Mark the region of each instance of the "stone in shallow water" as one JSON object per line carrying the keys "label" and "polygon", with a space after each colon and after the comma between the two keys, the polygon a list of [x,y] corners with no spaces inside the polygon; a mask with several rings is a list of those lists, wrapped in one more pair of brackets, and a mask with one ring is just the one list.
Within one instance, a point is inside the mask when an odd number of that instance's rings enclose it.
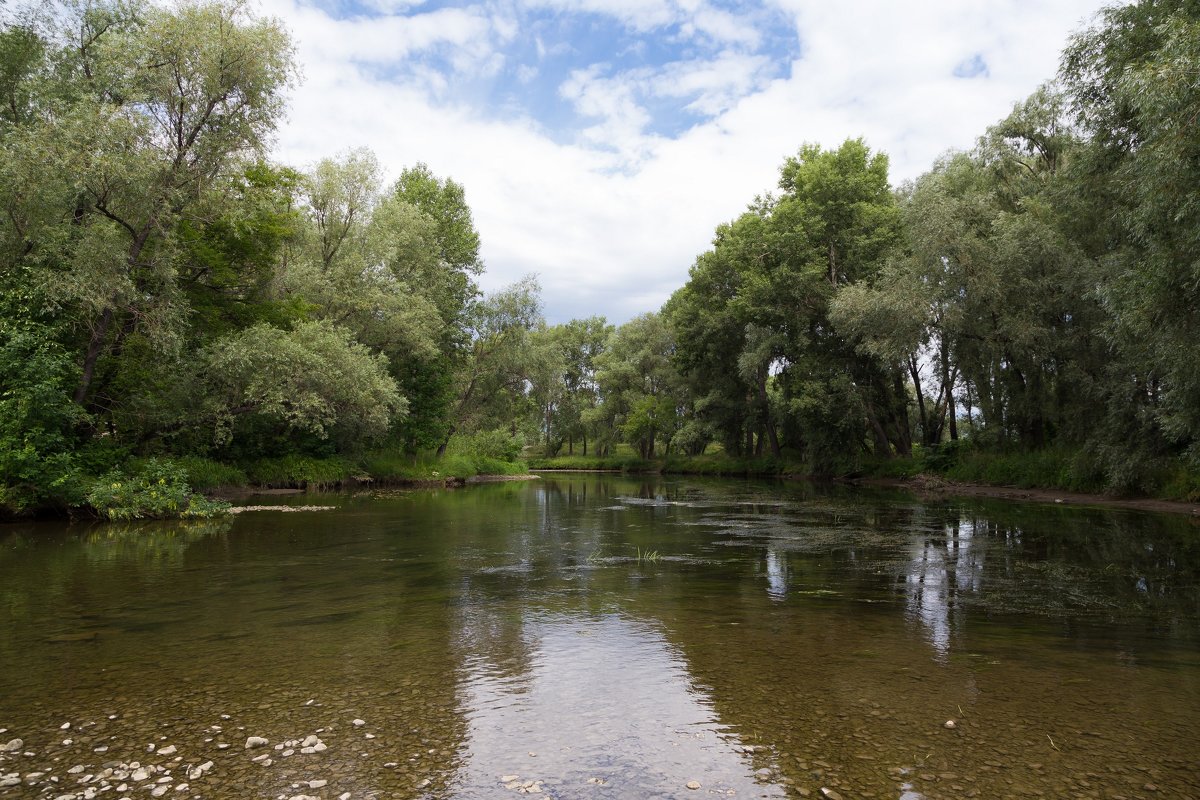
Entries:
{"label": "stone in shallow water", "polygon": [[263,737],[251,736],[247,738],[245,745],[245,749],[251,749],[268,745],[269,741]]}

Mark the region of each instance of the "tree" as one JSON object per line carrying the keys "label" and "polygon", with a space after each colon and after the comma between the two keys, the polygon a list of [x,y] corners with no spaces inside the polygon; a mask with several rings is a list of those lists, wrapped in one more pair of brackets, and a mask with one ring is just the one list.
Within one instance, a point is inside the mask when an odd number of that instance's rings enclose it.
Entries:
{"label": "tree", "polygon": [[1086,191],[1098,207],[1094,227],[1085,240],[1101,271],[1098,296],[1107,316],[1104,336],[1117,355],[1104,382],[1107,413],[1096,440],[1113,484],[1133,488],[1146,473],[1145,462],[1173,453],[1185,453],[1200,463],[1200,264],[1200,142],[1194,131],[1200,109],[1200,7],[1186,0],[1157,0],[1106,9],[1099,24],[1076,35],[1064,54],[1061,74],[1088,140],[1075,173],[1078,191]]}
{"label": "tree", "polygon": [[646,313],[615,329],[607,350],[596,359],[596,377],[602,400],[595,413],[613,429],[618,430],[623,440],[634,445],[643,459],[655,458],[657,441],[670,442],[680,421],[679,379],[670,360],[674,344],[670,330],[662,316],[654,313]]}
{"label": "tree", "polygon": [[387,360],[355,341],[351,332],[324,321],[298,323],[291,331],[260,324],[219,340],[207,348],[203,360],[206,404],[219,441],[227,440],[237,417],[247,414],[265,415],[290,430],[306,431],[324,439],[336,435],[348,443],[381,438],[389,429],[395,417],[404,415],[408,406],[387,371]]}
{"label": "tree", "polygon": [[466,359],[466,368],[458,377],[459,384],[451,424],[438,449],[439,456],[444,453],[451,437],[459,430],[483,430],[516,423],[517,408],[525,399],[530,348],[530,334],[541,322],[540,288],[534,276],[527,277],[473,304],[468,315],[471,344]]}

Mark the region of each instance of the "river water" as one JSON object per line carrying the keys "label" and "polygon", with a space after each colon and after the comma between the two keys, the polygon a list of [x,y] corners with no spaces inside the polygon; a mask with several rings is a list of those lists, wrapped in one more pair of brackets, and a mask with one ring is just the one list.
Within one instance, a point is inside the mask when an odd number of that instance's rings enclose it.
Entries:
{"label": "river water", "polygon": [[589,474],[444,490],[291,496],[284,503],[334,505],[329,511],[248,513],[213,523],[0,525],[0,749],[0,797],[335,798],[699,798],[703,797],[982,798],[1197,798],[1200,786],[1200,519],[1144,513],[823,488],[806,484],[625,477]]}

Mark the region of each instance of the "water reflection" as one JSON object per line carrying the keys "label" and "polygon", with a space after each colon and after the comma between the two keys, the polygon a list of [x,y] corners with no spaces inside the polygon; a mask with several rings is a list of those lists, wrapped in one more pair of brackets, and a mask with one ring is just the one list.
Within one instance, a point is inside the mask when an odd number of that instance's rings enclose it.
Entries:
{"label": "water reflection", "polygon": [[[147,743],[169,735],[187,760],[214,759],[217,767],[193,791],[211,797],[290,797],[304,780],[329,778],[327,797],[496,798],[535,780],[549,797],[702,797],[681,787],[691,780],[742,797],[830,787],[847,797],[1087,796],[1094,786],[1121,795],[1198,796],[1193,725],[1200,708],[1199,537],[1191,520],[1005,504],[930,502],[785,484],[582,476],[453,492],[419,491],[324,499],[341,507],[327,514],[244,515],[225,528],[0,529],[0,723],[45,755],[11,768],[62,773],[68,764],[145,756]],[[328,753],[263,768],[237,745],[217,753],[212,742],[222,711],[233,717],[227,730],[281,741],[322,730]],[[67,719],[98,723],[67,749],[58,728]]]}
{"label": "water reflection", "polygon": [[915,536],[910,545],[912,553],[905,575],[908,614],[926,629],[930,643],[943,657],[949,653],[953,635],[961,630],[963,619],[961,596],[982,590],[986,549],[974,546],[975,521],[967,519],[956,519],[944,526],[942,535]]}
{"label": "water reflection", "polygon": [[[521,621],[527,659],[518,673],[511,662],[495,660],[488,640],[469,639],[463,669],[461,704],[467,721],[466,762],[456,783],[457,797],[496,797],[508,783],[512,789],[534,780],[551,797],[675,797],[687,791],[686,784],[695,780],[710,792],[758,797],[784,797],[781,787],[755,778],[742,745],[720,723],[706,694],[694,685],[685,662],[655,626],[612,613],[594,615],[528,613]],[[494,623],[472,623],[469,630],[495,628]]]}

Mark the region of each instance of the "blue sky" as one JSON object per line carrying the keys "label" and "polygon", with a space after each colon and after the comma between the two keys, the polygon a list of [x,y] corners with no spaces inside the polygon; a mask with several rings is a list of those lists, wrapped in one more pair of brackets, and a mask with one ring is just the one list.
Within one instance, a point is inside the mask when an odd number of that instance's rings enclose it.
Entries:
{"label": "blue sky", "polygon": [[859,135],[891,157],[893,183],[915,178],[947,150],[964,148],[1055,72],[1061,47],[1102,5],[1095,0],[931,0],[919,5],[880,0],[731,2],[703,0],[481,0],[477,2],[421,2],[417,0],[262,0],[262,10],[284,20],[295,36],[304,79],[292,93],[289,119],[278,133],[277,157],[301,168],[354,147],[371,147],[392,177],[418,160],[465,185],[483,243],[484,289],[495,289],[528,273],[538,274],[550,322],[599,313],[618,323],[660,306],[683,281],[696,256],[709,246],[714,226],[739,214],[756,194],[773,189],[781,162],[807,141],[831,147]]}

